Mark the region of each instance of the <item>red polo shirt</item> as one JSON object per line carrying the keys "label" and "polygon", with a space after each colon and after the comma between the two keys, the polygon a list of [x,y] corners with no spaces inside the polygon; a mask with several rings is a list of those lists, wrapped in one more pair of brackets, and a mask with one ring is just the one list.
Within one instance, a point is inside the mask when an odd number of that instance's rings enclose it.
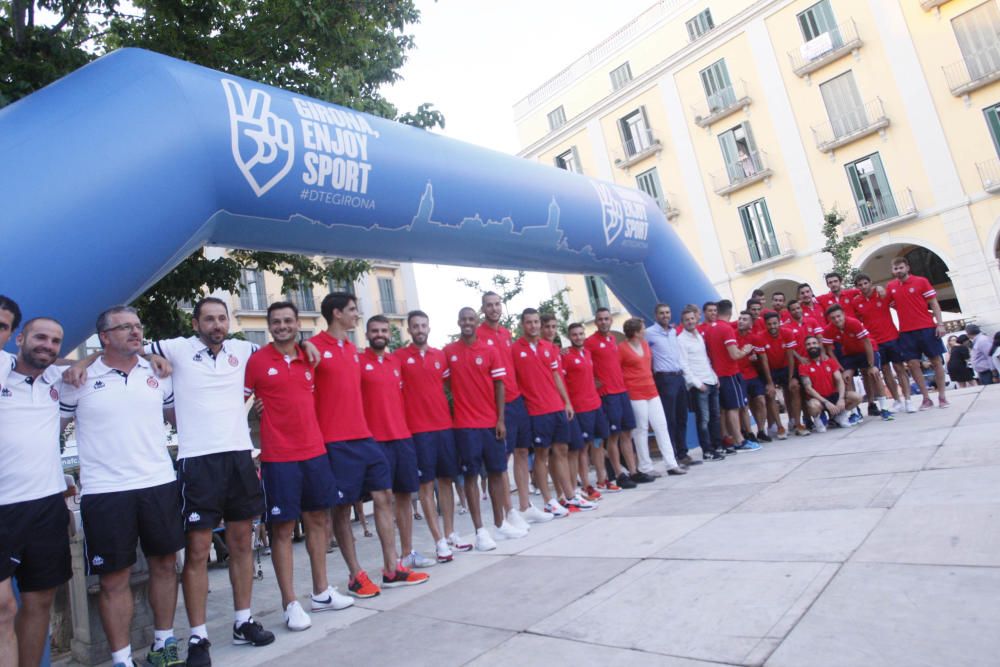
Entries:
{"label": "red polo shirt", "polygon": [[411,344],[393,353],[401,368],[406,422],[412,434],[442,430],[451,428],[452,419],[443,383],[448,374],[447,358],[441,350],[429,346],[422,353],[415,345]]}
{"label": "red polo shirt", "polygon": [[507,372],[503,377],[505,392],[505,402],[511,402],[521,396],[518,378],[516,376],[512,358],[511,348],[513,344],[513,339],[509,330],[499,325],[497,330],[492,329],[485,321],[476,330],[477,339],[489,346],[496,347],[500,355],[500,360]]}
{"label": "red polo shirt", "polygon": [[[853,317],[846,317],[843,330],[832,324],[826,326],[822,335],[822,343],[829,345],[840,343],[843,354],[848,356],[865,353],[864,339],[869,338],[869,332],[860,321]],[[872,341],[873,350],[877,350],[877,344]]]}
{"label": "red polo shirt", "polygon": [[398,360],[388,353],[380,357],[369,347],[361,356],[361,384],[364,401],[364,410],[367,421],[371,428],[374,439],[380,443],[412,437],[406,422],[402,388],[401,372]]}
{"label": "red polo shirt", "polygon": [[324,331],[309,339],[319,351],[321,359],[315,370],[315,394],[316,412],[323,438],[326,443],[368,438],[372,437],[366,420],[362,396],[359,357],[356,347],[348,340],[337,340]]}
{"label": "red polo shirt", "polygon": [[577,413],[593,411],[601,407],[601,400],[594,381],[594,366],[591,354],[585,347],[578,348],[572,347],[563,354],[562,363],[566,380],[566,387],[572,406]]}
{"label": "red polo shirt", "polygon": [[854,317],[853,305],[853,301],[856,296],[860,294],[860,290],[852,288],[850,289],[842,289],[838,295],[835,295],[831,292],[818,296],[813,300],[821,304],[824,315],[824,323],[826,320],[825,315],[826,309],[835,304],[841,306],[847,316]]}
{"label": "red polo shirt", "polygon": [[935,327],[935,321],[928,308],[929,300],[936,297],[936,291],[925,277],[910,274],[904,282],[897,279],[891,280],[886,286],[886,292],[892,306],[896,309],[899,320],[899,331],[905,332]]}
{"label": "red polo shirt", "polygon": [[713,369],[719,377],[733,376],[740,372],[739,363],[731,358],[727,346],[738,344],[733,326],[726,322],[718,320],[710,323],[705,323],[702,333],[705,339],[706,349]]}
{"label": "red polo shirt", "polygon": [[250,357],[246,367],[244,381],[246,395],[254,394],[264,402],[265,409],[261,416],[261,460],[265,462],[301,461],[324,455],[326,451],[315,408],[313,370],[301,349],[296,346],[296,356],[287,358],[270,343]]}
{"label": "red polo shirt", "polygon": [[836,391],[836,384],[834,380],[834,372],[841,368],[836,359],[831,357],[825,360],[810,360],[807,364],[802,364],[799,368],[799,372],[801,376],[809,378],[814,389],[823,397],[827,397]]}
{"label": "red polo shirt", "polygon": [[810,317],[804,316],[801,322],[791,320],[783,328],[791,333],[795,344],[790,348],[804,358],[808,358],[805,347],[805,339],[810,335],[816,335],[818,336],[822,334],[822,328],[818,325],[817,321]]}
{"label": "red polo shirt", "polygon": [[447,345],[444,350],[449,366],[449,378],[454,407],[453,428],[494,428],[498,422],[494,384],[496,380],[503,380],[507,373],[497,347],[488,345],[478,338],[474,344],[468,345],[460,340]]}
{"label": "red polo shirt", "polygon": [[787,353],[788,349],[793,349],[796,345],[796,341],[794,336],[790,330],[783,328],[779,328],[777,336],[772,337],[769,332],[765,331],[764,334],[758,337],[759,342],[768,360],[768,366],[771,371],[788,367]]}
{"label": "red polo shirt", "polygon": [[899,332],[892,318],[888,294],[884,297],[879,296],[877,290],[873,289],[869,298],[860,293],[852,300],[852,306],[856,317],[865,325],[874,341],[880,344],[884,342],[896,340],[899,336]]}
{"label": "red polo shirt", "polygon": [[803,302],[799,302],[802,309],[804,318],[811,318],[818,323],[825,324],[826,321],[825,310],[816,298],[815,300],[814,298],[812,306],[808,306]]}
{"label": "red polo shirt", "polygon": [[556,387],[553,372],[558,370],[558,352],[552,344],[539,338],[533,350],[526,338],[521,337],[512,346],[513,363],[519,379],[529,415],[536,416],[564,410],[565,404]]}
{"label": "red polo shirt", "polygon": [[591,352],[595,376],[601,383],[597,393],[601,396],[624,393],[626,389],[620,363],[617,340],[612,334],[603,335],[599,332],[595,332],[585,340],[585,348]]}
{"label": "red polo shirt", "polygon": [[[735,330],[737,342],[737,346],[742,349],[747,344],[751,345],[755,354],[763,353],[764,349],[756,332],[751,329],[745,333],[741,333],[738,328]],[[751,354],[737,361],[741,373],[744,379],[751,380],[759,377],[756,363]]]}

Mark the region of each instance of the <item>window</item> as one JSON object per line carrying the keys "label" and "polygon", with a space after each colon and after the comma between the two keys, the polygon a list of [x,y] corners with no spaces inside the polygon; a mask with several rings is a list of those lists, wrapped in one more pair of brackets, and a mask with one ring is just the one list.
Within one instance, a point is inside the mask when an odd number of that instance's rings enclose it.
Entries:
{"label": "window", "polygon": [[576,148],[572,147],[567,151],[556,156],[555,159],[555,167],[576,173],[583,173],[581,168],[578,154]]}
{"label": "window", "polygon": [[262,347],[268,344],[268,338],[267,331],[263,330],[253,330],[247,329],[242,332],[245,339],[250,342]]}
{"label": "window", "polygon": [[331,293],[338,292],[346,293],[356,295],[354,283],[352,281],[333,279],[329,279],[328,286]]}
{"label": "window", "polygon": [[383,313],[398,313],[394,290],[394,283],[392,278],[386,277],[378,277],[378,284],[381,309],[379,310]]}
{"label": "window", "polygon": [[990,0],[954,18],[952,24],[971,82],[980,79],[1000,69],[1000,10],[994,0]]}
{"label": "window", "polygon": [[686,22],[686,26],[690,41],[694,41],[715,27],[710,10],[706,8],[705,10]]}
{"label": "window", "polygon": [[837,138],[845,136],[862,129],[868,124],[865,114],[864,107],[851,70],[824,83],[820,84],[819,88],[830,120],[833,136]]}
{"label": "window", "polygon": [[745,122],[719,135],[719,139],[730,183],[736,183],[747,179],[764,170],[750,127],[749,123]]}
{"label": "window", "polygon": [[707,100],[710,114],[735,105],[736,97],[724,58],[702,70],[699,74]]}
{"label": "window", "polygon": [[606,287],[603,279],[597,276],[589,275],[584,276],[584,277],[591,309],[594,316],[599,308],[609,308],[609,304]]}
{"label": "window", "polygon": [[653,143],[645,108],[641,107],[618,120],[619,129],[622,136],[624,149],[626,156],[630,157],[638,154],[651,147]]}
{"label": "window", "polygon": [[628,82],[632,80],[632,75],[629,62],[625,62],[625,63],[611,71],[610,75],[613,92],[619,90],[625,86]]}
{"label": "window", "polygon": [[806,43],[825,35],[829,34],[830,44],[824,51],[839,47],[843,45],[842,39],[840,35],[829,0],[822,0],[797,15],[799,26]]}
{"label": "window", "polygon": [[558,107],[547,115],[550,131],[555,130],[566,123],[566,118],[563,105]]}
{"label": "window", "polygon": [[304,342],[310,338],[314,335],[314,330],[300,330],[299,335],[299,343]]}
{"label": "window", "polygon": [[315,302],[311,283],[303,282],[296,289],[288,291],[285,295],[286,299],[296,305],[299,311],[312,312],[316,312]]}
{"label": "window", "polygon": [[253,311],[266,311],[268,303],[265,291],[263,274],[259,271],[254,269],[243,269],[241,278],[240,301],[240,306],[241,310]]}
{"label": "window", "polygon": [[845,166],[858,209],[862,225],[867,225],[898,216],[898,210],[885,173],[879,154],[875,153]]}
{"label": "window", "polygon": [[665,209],[665,202],[657,170],[655,167],[637,175],[636,180],[638,189],[650,196],[657,204],[661,209]]}
{"label": "window", "polygon": [[996,151],[1000,156],[1000,103],[984,109],[984,113],[993,144]]}
{"label": "window", "polygon": [[772,257],[778,256],[780,252],[775,236],[765,199],[761,198],[739,208],[739,213],[749,252],[749,257],[753,264]]}

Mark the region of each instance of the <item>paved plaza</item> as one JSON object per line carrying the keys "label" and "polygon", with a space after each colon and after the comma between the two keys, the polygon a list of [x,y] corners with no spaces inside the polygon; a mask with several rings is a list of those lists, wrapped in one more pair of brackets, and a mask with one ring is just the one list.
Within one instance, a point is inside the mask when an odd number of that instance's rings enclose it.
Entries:
{"label": "paved plaza", "polygon": [[[254,615],[277,634],[277,642],[266,648],[233,647],[228,640],[231,604],[226,571],[211,572],[210,628],[215,665],[511,665],[611,665],[685,667],[717,665],[766,665],[770,667],[980,666],[1000,663],[1000,636],[995,631],[1000,602],[1000,388],[954,391],[951,409],[899,415],[893,424],[869,418],[860,427],[774,443],[759,451],[695,467],[687,477],[668,477],[603,499],[598,510],[536,526],[526,539],[500,543],[496,552],[456,554],[454,562],[432,568],[428,585],[389,590],[346,611],[314,614],[312,629],[296,634],[284,628],[273,570],[265,560],[263,580],[255,585]],[[358,537],[361,559],[374,578],[381,562],[376,538]],[[306,609],[309,578],[304,548],[296,545],[297,581]],[[331,553],[330,570],[342,591],[347,576],[339,553]],[[425,554],[434,551],[424,523],[416,521],[414,538]],[[185,636],[183,606],[178,606],[178,635]],[[471,523],[462,515],[462,534],[472,536]]]}

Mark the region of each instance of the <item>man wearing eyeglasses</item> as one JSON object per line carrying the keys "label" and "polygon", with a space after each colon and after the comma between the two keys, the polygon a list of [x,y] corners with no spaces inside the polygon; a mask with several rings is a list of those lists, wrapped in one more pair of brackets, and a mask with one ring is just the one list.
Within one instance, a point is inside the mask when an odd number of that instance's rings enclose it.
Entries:
{"label": "man wearing eyeglasses", "polygon": [[172,380],[158,377],[143,357],[143,328],[134,308],[117,305],[98,316],[96,329],[105,352],[90,366],[85,384],[67,389],[60,402],[63,428],[75,418],[81,473],[81,505],[87,573],[100,576],[99,614],[110,645],[112,665],[132,666],[130,632],[133,610],[129,571],[136,561],[136,547],[141,544],[149,566],[149,599],[154,619],[154,643],[147,658],[154,667],[183,665],[172,630],[177,597],[176,552],[185,547],[177,484],[172,460],[168,452],[164,418],[174,421]]}

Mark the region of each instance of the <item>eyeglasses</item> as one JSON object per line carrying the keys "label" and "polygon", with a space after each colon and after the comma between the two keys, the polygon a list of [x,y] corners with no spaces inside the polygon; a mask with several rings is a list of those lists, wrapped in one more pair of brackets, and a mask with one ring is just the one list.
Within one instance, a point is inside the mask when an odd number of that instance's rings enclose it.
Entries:
{"label": "eyeglasses", "polygon": [[125,323],[117,326],[109,327],[103,330],[103,332],[122,331],[133,332],[131,331],[142,332],[144,328],[141,323],[136,324],[130,323]]}

